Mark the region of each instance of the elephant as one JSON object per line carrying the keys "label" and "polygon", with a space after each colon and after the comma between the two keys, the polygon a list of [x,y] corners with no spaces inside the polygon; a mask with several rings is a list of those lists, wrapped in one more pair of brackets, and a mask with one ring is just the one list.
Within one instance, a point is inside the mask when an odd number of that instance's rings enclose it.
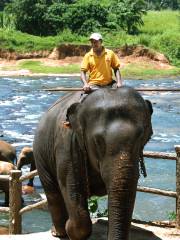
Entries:
{"label": "elephant", "polygon": [[[4,159],[3,157],[3,161],[0,161],[0,174],[4,174],[9,175],[11,170],[16,170],[14,169],[20,170],[25,165],[31,164],[30,165],[30,171],[32,171],[36,169],[35,163],[33,155],[33,151],[32,148],[28,147],[24,147],[21,151],[18,158],[17,165],[17,166],[10,162],[8,162],[4,161],[5,157]],[[9,182],[5,181],[0,181],[0,189],[4,191],[2,192],[5,192],[5,205],[8,205],[9,203]],[[22,193],[25,194],[30,194],[34,192],[34,182],[33,184],[34,178],[30,178],[27,184],[28,185],[23,185],[22,188]],[[8,157],[8,154],[6,154],[6,157]],[[8,160],[10,161],[10,159]],[[6,147],[6,144],[5,145]],[[22,201],[23,203],[23,200]]]}
{"label": "elephant", "polygon": [[15,147],[14,147],[10,144],[5,141],[0,140],[0,160],[3,161],[10,162],[14,164],[15,163],[16,163],[17,158],[16,154],[16,150]]}
{"label": "elephant", "polygon": [[[141,172],[145,173],[143,158],[143,150],[145,145],[149,140],[153,133],[151,121],[153,110],[151,102],[145,99],[134,89],[128,86],[124,86],[116,89],[102,88],[91,92],[83,101],[79,101],[81,93],[79,92],[71,93],[56,101],[43,115],[37,127],[34,138],[33,149],[37,170],[48,201],[48,206],[51,214],[53,225],[51,231],[52,235],[56,237],[64,237],[68,236],[70,240],[83,240],[88,239],[92,231],[92,224],[88,210],[88,198],[94,195],[99,196],[108,195],[108,240],[128,240],[137,187],[137,183]],[[64,127],[63,121],[67,116],[70,123],[70,128]]]}
{"label": "elephant", "polygon": [[[17,167],[13,164],[8,162],[2,161],[0,161],[0,175],[9,175],[11,170],[15,170],[16,168]],[[0,189],[4,191],[3,192],[5,193],[5,206],[8,206],[9,204],[9,181],[1,180],[0,183]]]}
{"label": "elephant", "polygon": [[[17,164],[17,169],[20,170],[21,170],[21,168],[25,165],[31,164],[30,165],[30,171],[32,171],[36,169],[36,167],[33,153],[33,149],[31,147],[25,146],[27,147],[23,147],[18,157]],[[26,186],[25,184],[23,187],[23,192],[24,194],[29,193],[35,192],[34,191],[34,178],[30,178]]]}

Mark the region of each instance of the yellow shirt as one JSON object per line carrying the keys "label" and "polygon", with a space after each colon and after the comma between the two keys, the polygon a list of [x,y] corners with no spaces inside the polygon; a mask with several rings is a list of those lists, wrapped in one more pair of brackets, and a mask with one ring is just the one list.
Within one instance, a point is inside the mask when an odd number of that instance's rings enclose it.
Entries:
{"label": "yellow shirt", "polygon": [[119,67],[120,66],[120,62],[119,59],[115,53],[111,50],[105,48],[100,56],[97,56],[93,51],[93,49],[92,49],[85,55],[81,64],[81,71],[89,72],[89,76],[88,83],[91,85],[101,85],[103,86],[108,84],[112,82],[112,69],[115,69]]}

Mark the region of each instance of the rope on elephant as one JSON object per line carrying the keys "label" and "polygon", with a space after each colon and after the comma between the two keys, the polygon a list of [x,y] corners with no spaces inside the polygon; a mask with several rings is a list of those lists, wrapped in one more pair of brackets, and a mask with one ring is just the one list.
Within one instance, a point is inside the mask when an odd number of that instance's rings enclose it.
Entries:
{"label": "rope on elephant", "polygon": [[145,177],[147,177],[147,174],[145,165],[144,161],[143,152],[141,152],[139,160],[140,166],[140,170],[141,174]]}

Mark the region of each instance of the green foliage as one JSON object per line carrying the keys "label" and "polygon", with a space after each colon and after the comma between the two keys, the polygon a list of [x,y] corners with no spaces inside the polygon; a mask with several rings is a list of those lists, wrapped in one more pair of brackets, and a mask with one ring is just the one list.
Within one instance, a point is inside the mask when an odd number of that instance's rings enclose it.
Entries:
{"label": "green foliage", "polygon": [[98,197],[95,196],[91,197],[88,201],[88,209],[92,216],[95,217],[106,217],[108,216],[108,212],[107,207],[103,208],[100,208],[100,203],[101,201],[105,201],[106,199],[106,197]]}
{"label": "green foliage", "polygon": [[[168,10],[159,12],[155,11],[149,11],[148,14],[143,17],[144,25],[140,27],[140,34],[136,35],[128,35],[125,31],[119,30],[114,30],[110,31],[106,28],[100,29],[103,36],[105,46],[110,47],[114,47],[118,48],[125,45],[139,44],[144,45],[155,50],[164,54],[169,59],[171,63],[177,66],[180,66],[179,48],[180,44],[179,25],[179,16],[177,11],[171,11]],[[56,46],[62,43],[89,44],[88,37],[73,32],[69,29],[65,29],[52,38],[51,36],[45,37],[41,37],[25,34],[19,31],[14,31],[10,28],[5,29],[0,29],[0,36],[1,48],[8,49],[20,52],[34,51],[41,50],[52,49]],[[173,73],[177,75],[178,71]],[[171,75],[172,75],[174,70],[173,70]]]}
{"label": "green foliage", "polygon": [[130,34],[134,34],[138,32],[138,26],[143,25],[142,16],[144,14],[146,14],[146,9],[145,11],[146,5],[144,0],[115,0],[112,2],[112,6],[110,8],[112,13],[115,14],[113,17],[116,15],[116,24],[119,26],[128,33]]}
{"label": "green foliage", "polygon": [[59,32],[64,30],[66,22],[65,23],[64,15],[66,12],[67,7],[66,4],[62,3],[55,3],[51,5],[47,8],[47,10],[44,15],[44,19],[46,23],[46,31],[47,35],[57,35]]}
{"label": "green foliage", "polygon": [[178,11],[164,10],[162,11],[148,11],[148,14],[143,16],[143,18],[142,18],[144,23],[145,24],[140,27],[140,32],[142,33],[149,34],[150,36],[163,33],[170,30],[174,31],[175,33],[180,31],[180,16]]}
{"label": "green foliage", "polygon": [[46,25],[46,21],[44,19],[44,14],[47,10],[48,4],[49,2],[45,0],[12,0],[12,3],[8,4],[6,8],[5,7],[5,11],[7,14],[11,14],[15,16],[15,21],[16,29],[21,31],[35,35],[47,35]]}
{"label": "green foliage", "polygon": [[174,33],[176,32],[169,30],[171,31],[166,31],[166,32],[158,36],[158,35],[152,38],[150,46],[155,49],[161,51],[159,52],[164,52],[169,59],[171,63],[176,64],[174,65],[179,65],[180,63],[180,32],[178,33]]}
{"label": "green foliage", "polygon": [[155,10],[170,9],[175,10],[179,9],[180,5],[180,1],[178,0],[146,0],[147,4],[147,8],[150,10]]}
{"label": "green foliage", "polygon": [[135,34],[138,30],[138,26],[143,24],[142,16],[145,12],[145,4],[144,0],[112,0],[108,3],[107,1],[89,0],[64,1],[56,0],[12,0],[5,9],[5,12],[14,16],[15,25],[17,30],[31,34],[44,36],[51,35],[55,35],[65,29],[69,29],[73,32],[83,35],[86,35],[94,31],[99,31],[99,29],[106,28],[109,30],[122,28],[122,29],[130,34]]}
{"label": "green foliage", "polygon": [[9,4],[8,3],[12,1],[10,0],[0,0],[0,11],[3,11],[5,6],[7,5],[5,4]]}
{"label": "green foliage", "polygon": [[35,51],[42,50],[46,50],[50,49],[51,50],[53,49],[55,45],[57,45],[58,40],[57,38],[49,37],[40,37],[27,34],[17,31],[15,31],[11,29],[4,29],[0,28],[0,35],[1,49],[8,49],[13,51],[22,52]]}
{"label": "green foliage", "polygon": [[14,15],[10,14],[6,14],[5,12],[0,12],[0,27],[2,28],[11,29],[15,29],[15,22]]}
{"label": "green foliage", "polygon": [[20,63],[19,68],[21,69],[25,69],[29,70],[33,73],[37,73],[52,74],[59,74],[70,73],[68,74],[74,73],[78,73],[80,70],[80,66],[77,64],[73,64],[69,66],[59,66],[55,67],[44,65],[39,61],[24,61]]}
{"label": "green foliage", "polygon": [[68,10],[65,15],[66,22],[66,26],[73,32],[75,32],[82,35],[86,35],[90,33],[91,32],[98,31],[101,27],[105,26],[105,24],[107,21],[108,9],[103,6],[98,2],[100,1],[87,1],[83,4],[78,2],[70,6],[69,6]]}
{"label": "green foliage", "polygon": [[175,221],[176,219],[176,214],[173,210],[173,212],[168,213],[168,217],[169,221]]}

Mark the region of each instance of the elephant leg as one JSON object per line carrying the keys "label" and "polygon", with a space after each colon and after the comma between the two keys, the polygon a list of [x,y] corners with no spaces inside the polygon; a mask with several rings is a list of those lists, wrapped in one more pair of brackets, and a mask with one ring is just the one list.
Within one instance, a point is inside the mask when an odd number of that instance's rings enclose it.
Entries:
{"label": "elephant leg", "polygon": [[66,192],[63,192],[64,199],[66,199],[66,206],[68,211],[69,217],[68,221],[66,223],[66,230],[68,237],[72,240],[85,240],[91,235],[92,229],[92,223],[89,214],[87,201],[85,195],[77,192],[75,193],[70,194],[69,190],[67,185]]}
{"label": "elephant leg", "polygon": [[67,236],[65,229],[65,225],[68,217],[65,205],[64,200],[63,198],[57,182],[49,176],[48,177],[48,173],[46,173],[46,177],[45,178],[41,176],[40,177],[46,196],[47,197],[48,207],[51,214],[53,225],[52,229],[51,230],[53,236],[58,237],[62,237],[62,238]]}
{"label": "elephant leg", "polygon": [[46,194],[48,203],[48,207],[51,213],[53,224],[51,231],[52,235],[55,237],[66,237],[65,225],[68,217],[67,216],[66,207],[65,209],[64,201],[60,192],[46,192],[45,190]]}
{"label": "elephant leg", "polygon": [[77,204],[72,204],[72,207],[68,206],[68,208],[72,209],[71,214],[69,211],[69,218],[67,222],[66,223],[66,231],[70,239],[75,240],[85,240],[91,235],[92,229],[92,224],[89,216],[89,212],[81,206]]}

